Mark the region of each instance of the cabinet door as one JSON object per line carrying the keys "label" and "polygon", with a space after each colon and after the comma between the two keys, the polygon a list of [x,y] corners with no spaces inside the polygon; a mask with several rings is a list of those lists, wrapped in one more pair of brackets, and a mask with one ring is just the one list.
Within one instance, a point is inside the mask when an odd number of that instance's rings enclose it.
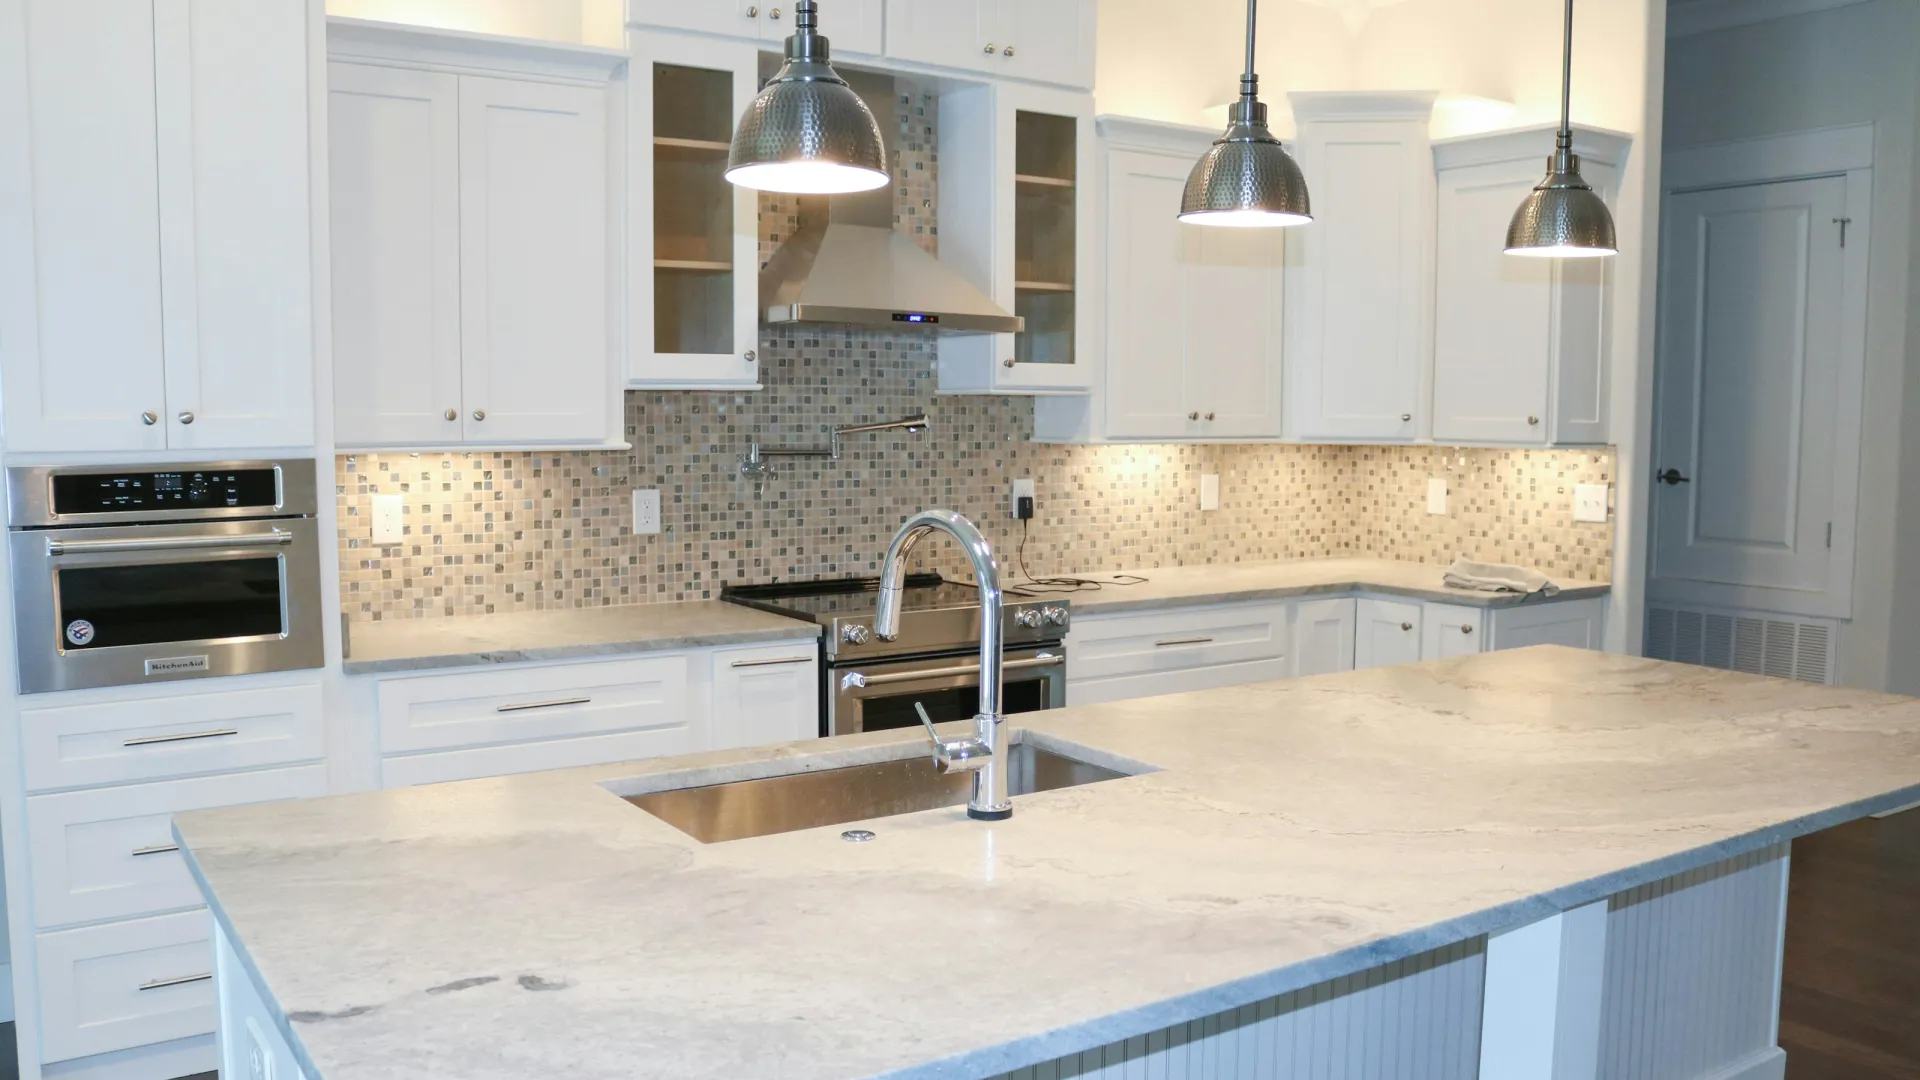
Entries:
{"label": "cabinet door", "polygon": [[1001,0],[886,0],[886,53],[889,58],[988,72],[1000,72],[1004,42],[996,39],[996,27]]}
{"label": "cabinet door", "polygon": [[453,442],[460,438],[461,393],[458,78],[452,74],[335,62],[329,69],[333,344],[337,442],[344,447]]}
{"label": "cabinet door", "polygon": [[1604,647],[1603,637],[1607,602],[1601,599],[1540,603],[1498,609],[1490,613],[1490,648],[1496,650],[1515,649],[1538,645],[1558,645],[1567,647],[1598,650]]}
{"label": "cabinet door", "polygon": [[308,80],[308,15],[306,4],[252,0],[158,0],[153,4],[165,366],[170,447],[190,449],[304,445],[312,443],[314,410]]}
{"label": "cabinet door", "polygon": [[819,733],[818,643],[812,640],[777,645],[715,652],[713,659],[713,704],[710,736],[712,749],[743,747],[815,738]]}
{"label": "cabinet door", "polygon": [[[821,32],[829,38],[833,55],[854,54],[877,56],[882,52],[885,0],[820,0],[819,11]],[[792,32],[791,18],[771,21],[770,28],[762,33],[763,40],[782,40]],[[790,9],[792,4],[776,1],[775,7]]]}
{"label": "cabinet door", "polygon": [[279,1029],[261,993],[224,932],[216,922],[213,930],[215,979],[219,1022],[221,1076],[267,1080],[306,1080],[289,1044]]}
{"label": "cabinet door", "polygon": [[461,286],[464,434],[467,441],[492,443],[593,442],[608,438],[611,353],[607,306],[610,231],[607,199],[605,91],[592,88],[463,76],[460,83]]}
{"label": "cabinet door", "polygon": [[1422,615],[1423,638],[1420,658],[1424,660],[1450,659],[1454,657],[1479,653],[1484,650],[1486,638],[1483,625],[1485,609],[1458,605],[1429,603],[1425,605]]}
{"label": "cabinet door", "polygon": [[1299,602],[1294,606],[1293,633],[1295,644],[1295,676],[1304,676],[1349,671],[1355,668],[1356,625],[1357,609],[1355,600],[1350,597]]}
{"label": "cabinet door", "polygon": [[1421,658],[1422,634],[1422,612],[1420,604],[1361,597],[1356,604],[1356,630],[1354,654],[1354,667],[1360,669],[1418,662]]}
{"label": "cabinet door", "polygon": [[762,37],[761,24],[771,8],[789,9],[792,5],[790,0],[627,0],[627,22],[634,24],[752,38]]}
{"label": "cabinet door", "polygon": [[1278,437],[1282,432],[1283,341],[1282,230],[1224,228],[1181,225],[1185,295],[1189,298],[1186,326],[1186,369],[1188,416],[1196,434],[1208,438]]}
{"label": "cabinet door", "polygon": [[1421,435],[1422,382],[1431,343],[1434,176],[1425,118],[1319,119],[1314,107],[1296,94],[1301,166],[1311,181],[1315,221],[1288,231],[1289,399],[1295,434],[1303,438],[1409,441]]}
{"label": "cabinet door", "polygon": [[152,0],[17,0],[0,6],[0,44],[8,53],[0,71],[0,161],[0,321],[6,340],[0,347],[8,451],[149,450],[164,448],[168,429],[163,368],[154,63],[154,21]]}
{"label": "cabinet door", "polygon": [[995,36],[1000,47],[1001,75],[1092,89],[1094,44],[1096,32],[1093,0],[998,0]]}

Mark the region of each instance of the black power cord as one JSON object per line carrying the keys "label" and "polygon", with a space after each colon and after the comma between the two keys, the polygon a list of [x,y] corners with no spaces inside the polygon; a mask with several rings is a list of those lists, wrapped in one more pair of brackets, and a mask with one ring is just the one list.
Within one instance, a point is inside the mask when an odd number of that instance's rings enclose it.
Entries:
{"label": "black power cord", "polygon": [[1145,583],[1148,579],[1137,575],[1116,575],[1110,580],[1104,581],[1069,576],[1039,577],[1031,573],[1025,561],[1025,551],[1030,529],[1030,514],[1022,519],[1022,532],[1016,551],[1017,567],[1024,581],[1009,591],[1033,594],[1044,594],[1098,591],[1107,585],[1128,586]]}

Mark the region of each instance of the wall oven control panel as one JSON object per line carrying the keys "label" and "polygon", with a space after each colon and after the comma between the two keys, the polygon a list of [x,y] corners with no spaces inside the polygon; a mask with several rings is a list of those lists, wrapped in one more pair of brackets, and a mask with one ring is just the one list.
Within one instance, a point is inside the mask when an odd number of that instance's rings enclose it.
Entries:
{"label": "wall oven control panel", "polygon": [[53,511],[58,516],[128,513],[199,508],[255,508],[272,512],[282,501],[277,469],[269,467],[213,470],[184,469],[173,471],[90,473],[56,473],[51,479]]}

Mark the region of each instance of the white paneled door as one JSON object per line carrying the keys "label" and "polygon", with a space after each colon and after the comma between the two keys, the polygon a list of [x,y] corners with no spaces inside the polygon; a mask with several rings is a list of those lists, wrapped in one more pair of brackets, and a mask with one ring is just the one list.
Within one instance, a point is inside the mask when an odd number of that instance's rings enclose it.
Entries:
{"label": "white paneled door", "polygon": [[1837,176],[1671,194],[1664,233],[1654,493],[1654,579],[1663,582],[1765,591],[1736,599],[1811,614],[1845,615],[1851,592],[1842,551],[1850,554],[1853,469],[1857,458],[1858,406],[1848,391],[1848,275],[1865,266],[1866,222],[1849,209],[1849,179]]}

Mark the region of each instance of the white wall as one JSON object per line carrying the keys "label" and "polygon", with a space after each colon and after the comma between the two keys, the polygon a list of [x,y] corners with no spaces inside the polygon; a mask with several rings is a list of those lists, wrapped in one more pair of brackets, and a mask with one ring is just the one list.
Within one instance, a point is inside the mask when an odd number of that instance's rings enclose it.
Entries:
{"label": "white wall", "polygon": [[1904,376],[1909,362],[1908,303],[1913,240],[1917,66],[1913,57],[1920,42],[1920,6],[1909,0],[1874,0],[1802,15],[1678,38],[1668,44],[1665,146],[1678,147],[1867,122],[1876,124],[1864,414],[1861,419],[1862,469],[1853,619],[1841,628],[1839,681],[1852,686],[1920,690],[1920,671],[1913,662],[1920,639],[1920,617],[1904,611],[1899,623],[1902,649],[1894,650],[1895,614],[1900,595],[1920,599],[1920,530],[1897,528],[1902,518],[1920,524],[1920,459],[1902,463],[1903,425],[1909,454],[1920,444],[1920,401],[1906,403],[1903,395],[1920,393]]}

